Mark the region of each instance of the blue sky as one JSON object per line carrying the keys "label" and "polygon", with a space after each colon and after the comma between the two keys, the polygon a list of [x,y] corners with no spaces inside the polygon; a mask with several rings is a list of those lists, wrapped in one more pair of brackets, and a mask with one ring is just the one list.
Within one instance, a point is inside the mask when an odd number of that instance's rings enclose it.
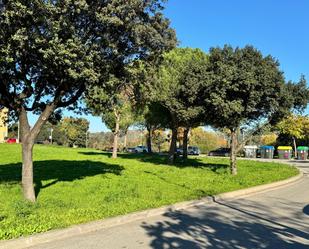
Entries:
{"label": "blue sky", "polygon": [[[235,0],[231,1],[227,0],[170,0],[166,6],[165,14],[171,21],[172,27],[176,29],[177,36],[181,47],[191,47],[200,48],[207,52],[210,47],[228,44],[241,47],[247,44],[250,44],[261,50],[264,55],[270,54],[280,61],[282,71],[284,71],[287,80],[297,81],[302,73],[309,82],[309,14],[309,0]],[[90,132],[107,130],[100,118],[87,116],[90,122]]]}

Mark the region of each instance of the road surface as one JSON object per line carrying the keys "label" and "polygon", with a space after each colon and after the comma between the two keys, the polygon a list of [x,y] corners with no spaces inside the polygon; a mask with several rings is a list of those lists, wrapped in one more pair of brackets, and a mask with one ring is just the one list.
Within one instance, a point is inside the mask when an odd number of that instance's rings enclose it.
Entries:
{"label": "road surface", "polygon": [[[238,248],[259,248],[288,249],[309,248],[309,176],[305,174],[303,178],[295,183],[278,189],[227,202],[218,202],[196,207],[183,211],[170,211],[163,215],[153,217],[143,220],[133,222],[107,229],[103,229],[95,232],[35,246],[28,248],[35,249],[97,249],[101,248],[112,249],[116,248],[125,249],[153,248],[157,249],[174,248],[194,249],[201,248],[221,249]],[[309,162],[299,162],[298,165],[305,173],[309,173]]]}

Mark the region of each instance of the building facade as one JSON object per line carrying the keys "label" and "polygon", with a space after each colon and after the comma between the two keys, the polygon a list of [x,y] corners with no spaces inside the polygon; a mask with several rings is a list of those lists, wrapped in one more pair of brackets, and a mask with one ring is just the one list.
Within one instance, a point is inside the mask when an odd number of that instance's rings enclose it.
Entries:
{"label": "building facade", "polygon": [[6,122],[8,113],[8,110],[5,108],[1,109],[0,110],[0,143],[6,142],[5,141],[5,140],[8,135],[8,126]]}

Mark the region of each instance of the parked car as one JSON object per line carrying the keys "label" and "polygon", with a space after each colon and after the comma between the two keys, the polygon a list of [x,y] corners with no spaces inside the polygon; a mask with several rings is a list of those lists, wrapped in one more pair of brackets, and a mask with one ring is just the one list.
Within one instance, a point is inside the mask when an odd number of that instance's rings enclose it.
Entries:
{"label": "parked car", "polygon": [[230,148],[225,148],[221,147],[223,148],[219,148],[215,150],[209,152],[208,155],[211,156],[221,156],[228,157],[230,154]]}
{"label": "parked car", "polygon": [[196,146],[189,146],[188,149],[188,155],[199,155],[200,153],[200,149]]}
{"label": "parked car", "polygon": [[134,148],[134,152],[137,153],[147,153],[148,152],[148,148],[145,146],[138,146]]}
{"label": "parked car", "polygon": [[[113,152],[113,147],[106,147],[103,151],[109,152]],[[117,152],[120,152],[120,150],[121,149],[117,148]]]}
{"label": "parked car", "polygon": [[13,143],[17,143],[17,139],[15,138],[10,138],[6,140],[6,143],[13,144]]}
{"label": "parked car", "polygon": [[183,148],[176,148],[176,154],[181,155],[183,154]]}
{"label": "parked car", "polygon": [[129,153],[135,153],[135,147],[130,147],[125,150]]}

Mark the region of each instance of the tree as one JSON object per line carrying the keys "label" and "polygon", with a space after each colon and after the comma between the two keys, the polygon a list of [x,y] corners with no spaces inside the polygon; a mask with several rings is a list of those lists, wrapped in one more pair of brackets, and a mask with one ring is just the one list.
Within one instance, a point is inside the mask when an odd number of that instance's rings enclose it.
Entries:
{"label": "tree", "polygon": [[117,158],[118,144],[118,140],[121,130],[126,134],[128,130],[129,126],[131,126],[134,122],[134,115],[131,104],[125,95],[119,95],[118,99],[110,107],[110,109],[106,108],[105,110],[101,110],[100,109],[101,113],[102,120],[106,125],[113,133],[114,138],[113,141],[113,147],[112,158]]}
{"label": "tree", "polygon": [[[211,48],[209,56],[208,83],[206,88],[204,97],[205,103],[205,109],[208,113],[207,121],[211,121],[213,126],[223,128],[228,128],[231,133],[231,146],[230,169],[233,175],[237,174],[236,160],[237,144],[237,133],[242,126],[249,125],[256,121],[264,120],[270,120],[275,121],[274,117],[278,116],[293,107],[294,99],[285,89],[291,85],[286,85],[284,81],[283,74],[279,68],[279,63],[273,57],[269,56],[264,57],[261,52],[251,46],[247,46],[243,48],[238,48],[234,49],[228,45],[223,48]],[[289,102],[285,101],[288,97],[292,100]]]}
{"label": "tree", "polygon": [[175,158],[177,134],[177,129],[182,126],[189,128],[198,123],[199,117],[202,116],[203,107],[201,98],[205,75],[207,68],[208,58],[206,54],[199,49],[183,48],[177,48],[164,55],[164,59],[159,71],[158,78],[152,89],[155,93],[155,101],[168,110],[170,119],[169,127],[172,131],[171,143],[169,153],[169,163],[173,163]]}
{"label": "tree", "polygon": [[207,153],[212,150],[216,149],[220,147],[225,147],[226,145],[226,141],[223,136],[217,132],[209,131],[204,130],[202,127],[198,127],[191,130],[190,135],[190,145],[199,147],[202,153]]}
{"label": "tree", "polygon": [[[24,197],[32,202],[36,200],[33,183],[33,167],[32,152],[35,139],[48,119],[59,118],[59,112],[64,108],[76,108],[78,100],[91,85],[103,86],[111,74],[123,75],[125,65],[130,64],[136,60],[142,60],[153,57],[158,52],[164,52],[166,48],[174,44],[174,33],[169,27],[169,22],[162,14],[162,1],[158,0],[149,1],[141,0],[120,1],[116,0],[104,1],[93,0],[69,1],[49,1],[17,0],[15,1],[2,1],[0,7],[0,107],[7,107],[10,111],[10,115],[18,116],[21,129],[22,141],[22,185]],[[40,115],[34,126],[30,127],[27,115],[30,111]]]}
{"label": "tree", "polygon": [[112,132],[99,132],[95,133],[89,133],[89,147],[92,148],[103,150],[106,150],[112,147],[113,140],[113,136]]}
{"label": "tree", "polygon": [[[9,123],[8,132],[8,138],[18,138],[18,123],[14,122],[10,124]],[[0,123],[1,125],[1,121],[2,121],[0,118]]]}
{"label": "tree", "polygon": [[165,143],[167,138],[166,139],[166,135],[164,131],[165,130],[159,129],[155,129],[157,130],[153,130],[152,135],[151,133],[153,142],[157,147],[159,153],[160,153],[162,148],[162,144],[164,144]]}
{"label": "tree", "polygon": [[309,125],[309,117],[300,115],[291,114],[282,120],[277,124],[275,129],[279,131],[279,133],[286,135],[287,135],[292,138],[294,150],[294,155],[296,159],[297,155],[297,140],[300,139],[304,139],[307,135],[308,137]]}
{"label": "tree", "polygon": [[277,141],[278,135],[275,133],[271,133],[267,134],[263,134],[260,138],[260,143],[263,145],[270,145],[274,146],[276,143],[276,139]]}
{"label": "tree", "polygon": [[86,147],[86,143],[87,135],[89,127],[89,121],[83,118],[64,117],[60,123],[60,130],[64,135],[64,140],[67,146],[74,147],[72,146]]}
{"label": "tree", "polygon": [[[160,132],[154,132],[159,129],[164,129],[168,127],[169,127],[170,118],[168,110],[158,102],[151,102],[146,105],[140,124],[141,125],[145,127],[146,127],[147,131],[146,144],[147,142],[148,153],[152,153],[152,138],[156,139],[157,137],[158,139],[156,142],[160,143],[160,139],[156,135],[160,135]],[[157,146],[159,146],[158,143]]]}
{"label": "tree", "polygon": [[[55,143],[59,145],[62,145],[66,143],[66,140],[64,132],[61,129],[59,122],[53,124],[49,122],[47,122],[47,123],[43,125],[40,132],[35,140],[36,143],[43,143],[47,142],[52,143],[50,142]],[[50,139],[51,133],[52,135],[52,142]]]}

